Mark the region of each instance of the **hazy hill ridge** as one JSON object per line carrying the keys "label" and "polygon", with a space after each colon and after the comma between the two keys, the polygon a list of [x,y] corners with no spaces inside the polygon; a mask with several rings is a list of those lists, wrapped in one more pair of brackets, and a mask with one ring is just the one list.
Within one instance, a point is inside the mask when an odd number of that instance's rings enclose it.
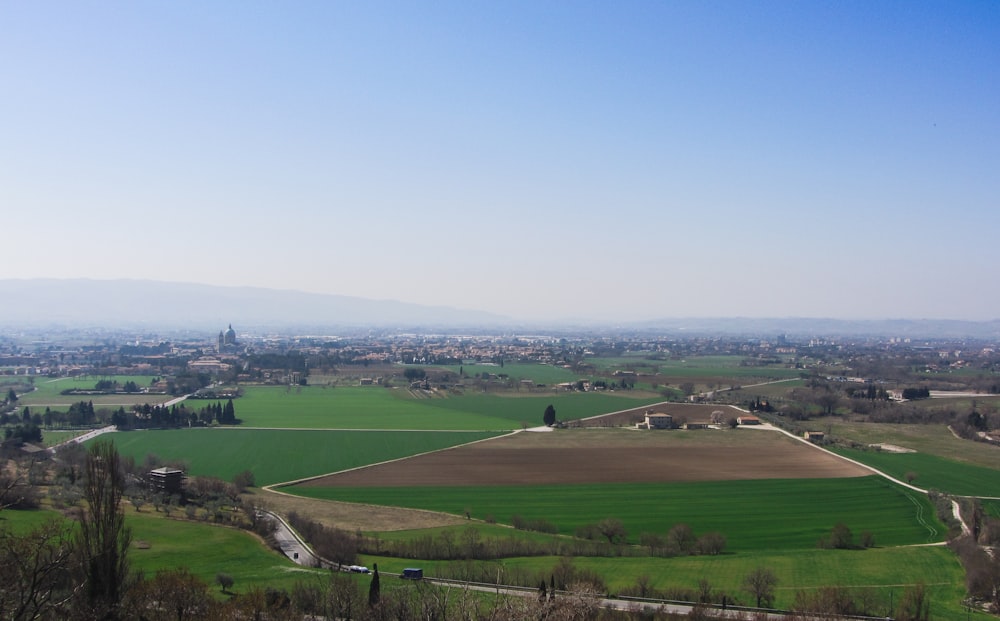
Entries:
{"label": "hazy hill ridge", "polygon": [[232,322],[241,329],[317,329],[343,327],[393,328],[403,330],[541,330],[568,333],[590,331],[657,333],[677,337],[707,335],[787,335],[799,338],[814,336],[890,336],[915,339],[944,338],[1000,339],[1000,320],[982,322],[939,319],[902,319],[856,320],[821,318],[670,318],[614,324],[581,320],[526,322],[487,312],[338,295],[249,287],[232,287],[140,280],[37,279],[0,279],[0,326],[132,327],[141,326],[157,329],[221,330]]}
{"label": "hazy hill ridge", "polygon": [[382,300],[251,287],[231,287],[138,280],[41,279],[20,280],[0,280],[0,324],[118,326],[140,325],[198,329],[221,329],[231,323],[247,326],[275,327],[310,326],[460,326],[508,323],[508,319],[489,313]]}

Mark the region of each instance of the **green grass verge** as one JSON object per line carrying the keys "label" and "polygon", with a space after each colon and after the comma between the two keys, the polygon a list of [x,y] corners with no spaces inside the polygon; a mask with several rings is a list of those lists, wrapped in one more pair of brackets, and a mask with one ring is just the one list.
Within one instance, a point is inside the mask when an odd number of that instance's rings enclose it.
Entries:
{"label": "green grass verge", "polygon": [[266,485],[303,478],[413,455],[492,437],[497,434],[486,432],[393,432],[274,430],[227,428],[205,428],[199,429],[123,432],[99,438],[112,440],[121,455],[131,457],[141,464],[150,453],[164,460],[181,460],[189,464],[188,475],[213,476],[229,481],[238,473],[248,469],[255,474],[256,485]]}
{"label": "green grass verge", "polygon": [[473,517],[509,523],[515,513],[528,520],[545,520],[557,526],[561,534],[573,534],[578,527],[611,517],[621,520],[629,532],[629,540],[636,543],[643,532],[665,535],[674,524],[686,523],[698,534],[716,531],[728,537],[727,551],[811,549],[840,521],[847,525],[858,538],[863,531],[873,532],[877,545],[900,545],[926,543],[940,540],[947,530],[934,518],[934,511],[925,497],[898,487],[877,476],[845,479],[737,481],[687,483],[590,485],[399,488],[340,488],[294,487],[285,490],[315,498],[426,509],[461,515],[470,507]]}

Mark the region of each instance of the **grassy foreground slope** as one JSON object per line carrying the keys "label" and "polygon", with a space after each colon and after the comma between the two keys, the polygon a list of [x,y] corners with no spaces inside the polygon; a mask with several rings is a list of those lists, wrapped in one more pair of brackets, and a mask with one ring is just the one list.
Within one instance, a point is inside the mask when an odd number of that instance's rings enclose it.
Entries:
{"label": "grassy foreground slope", "polygon": [[[312,574],[323,576],[324,572],[298,566],[281,554],[271,549],[252,533],[238,529],[185,520],[172,519],[147,507],[139,513],[127,504],[122,507],[126,517],[126,523],[132,534],[132,542],[128,554],[130,566],[148,576],[165,569],[186,568],[210,585],[214,584],[216,574],[222,572],[230,574],[234,579],[234,591],[242,593],[253,587],[291,588],[295,581],[305,578]],[[65,519],[59,512],[45,509],[25,511],[11,510],[0,511],[0,524],[21,534],[47,521]]]}
{"label": "grassy foreground slope", "polygon": [[253,471],[257,485],[265,485],[304,478],[450,447],[498,435],[490,432],[317,431],[215,428],[124,432],[102,437],[111,439],[121,455],[131,457],[141,464],[150,453],[166,461],[179,460],[188,463],[187,474],[197,476],[213,476],[227,481],[243,470]]}

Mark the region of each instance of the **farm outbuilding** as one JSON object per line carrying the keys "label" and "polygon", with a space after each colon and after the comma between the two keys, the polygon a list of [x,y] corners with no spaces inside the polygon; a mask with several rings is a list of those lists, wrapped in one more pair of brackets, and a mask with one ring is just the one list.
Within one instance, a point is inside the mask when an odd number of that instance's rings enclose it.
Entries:
{"label": "farm outbuilding", "polygon": [[162,467],[150,471],[148,475],[151,485],[155,490],[172,494],[180,492],[183,478],[183,471],[177,469],[166,467]]}
{"label": "farm outbuilding", "polygon": [[758,417],[750,415],[744,415],[737,418],[738,425],[760,425],[761,421]]}

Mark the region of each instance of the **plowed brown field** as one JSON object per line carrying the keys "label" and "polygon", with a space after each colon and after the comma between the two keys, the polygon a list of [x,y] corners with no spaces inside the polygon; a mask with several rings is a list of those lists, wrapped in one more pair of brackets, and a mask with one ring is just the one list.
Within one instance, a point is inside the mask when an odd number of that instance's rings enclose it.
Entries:
{"label": "plowed brown field", "polygon": [[302,484],[310,486],[368,487],[376,486],[470,486],[579,483],[664,482],[763,479],[768,478],[824,478],[866,476],[869,471],[773,431],[739,428],[734,430],[726,429],[645,431],[621,429],[572,429],[541,433],[525,432],[442,451],[322,477]]}

